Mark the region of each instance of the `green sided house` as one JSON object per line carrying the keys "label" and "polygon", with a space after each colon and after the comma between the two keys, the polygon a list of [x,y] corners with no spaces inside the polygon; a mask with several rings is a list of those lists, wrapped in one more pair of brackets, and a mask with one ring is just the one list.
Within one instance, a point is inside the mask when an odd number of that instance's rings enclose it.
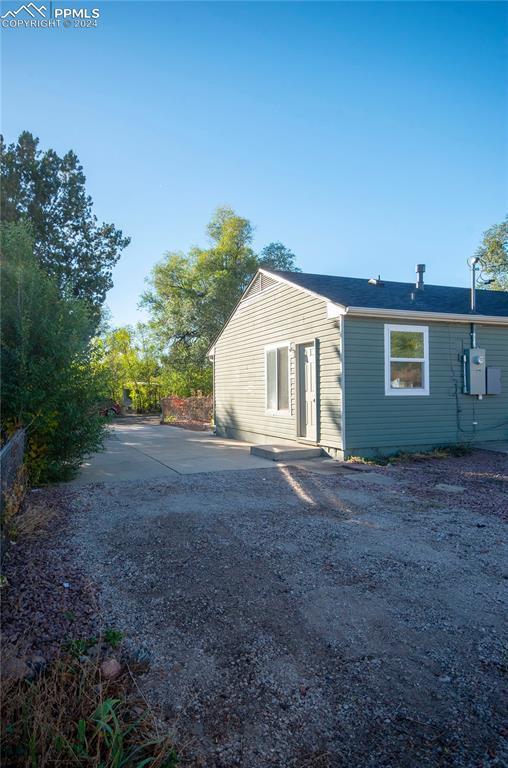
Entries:
{"label": "green sided house", "polygon": [[475,311],[471,310],[471,292],[464,288],[423,285],[424,265],[418,265],[416,284],[259,269],[209,353],[214,365],[214,411],[217,434],[261,444],[291,443],[318,446],[333,457],[388,455],[399,450],[423,450],[442,445],[508,440],[508,292],[476,290]]}

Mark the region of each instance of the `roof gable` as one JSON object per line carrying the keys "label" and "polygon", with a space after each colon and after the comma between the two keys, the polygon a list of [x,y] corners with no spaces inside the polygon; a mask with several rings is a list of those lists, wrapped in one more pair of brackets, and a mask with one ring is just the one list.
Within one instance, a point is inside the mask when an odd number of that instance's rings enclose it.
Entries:
{"label": "roof gable", "polygon": [[375,314],[376,310],[382,315],[397,317],[407,315],[408,319],[419,317],[431,319],[433,314],[439,319],[448,317],[458,322],[468,322],[476,317],[481,321],[487,320],[494,323],[508,324],[508,291],[478,290],[476,294],[477,312],[470,311],[470,289],[457,287],[427,285],[421,290],[417,290],[414,283],[403,283],[391,281],[370,281],[366,279],[272,270],[262,267],[255,275],[208,352],[212,356],[215,345],[232,318],[243,304],[247,305],[260,294],[278,282],[286,283],[309,294],[342,308],[346,314],[349,309],[356,309],[355,314]]}
{"label": "roof gable", "polygon": [[422,290],[417,290],[414,284],[389,281],[371,282],[365,279],[322,275],[299,272],[286,272],[271,270],[262,270],[306,291],[345,308],[356,307],[375,309],[457,315],[480,315],[504,318],[508,318],[508,291],[478,290],[476,294],[477,313],[470,312],[470,290],[466,288],[430,285],[426,284]]}
{"label": "roof gable", "polygon": [[244,293],[240,300],[240,303],[257,296],[271,287],[278,283],[277,279],[259,270]]}

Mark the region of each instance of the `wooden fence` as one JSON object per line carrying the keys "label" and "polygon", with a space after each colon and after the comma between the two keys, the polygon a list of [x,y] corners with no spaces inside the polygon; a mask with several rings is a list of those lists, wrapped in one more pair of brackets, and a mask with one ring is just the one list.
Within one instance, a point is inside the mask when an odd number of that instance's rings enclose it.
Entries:
{"label": "wooden fence", "polygon": [[162,417],[163,421],[175,421],[179,422],[194,421],[208,423],[211,421],[213,409],[213,399],[210,394],[209,396],[198,396],[182,398],[174,396],[166,397],[161,399]]}

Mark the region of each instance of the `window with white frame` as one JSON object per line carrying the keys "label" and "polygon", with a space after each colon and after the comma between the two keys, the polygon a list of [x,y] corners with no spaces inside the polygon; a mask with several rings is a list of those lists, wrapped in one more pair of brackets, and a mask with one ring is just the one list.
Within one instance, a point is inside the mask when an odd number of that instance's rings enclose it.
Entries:
{"label": "window with white frame", "polygon": [[429,355],[428,326],[398,325],[385,325],[385,395],[429,395]]}
{"label": "window with white frame", "polygon": [[265,369],[266,391],[266,409],[269,414],[278,415],[289,415],[289,343],[285,342],[276,345],[272,345],[265,348]]}

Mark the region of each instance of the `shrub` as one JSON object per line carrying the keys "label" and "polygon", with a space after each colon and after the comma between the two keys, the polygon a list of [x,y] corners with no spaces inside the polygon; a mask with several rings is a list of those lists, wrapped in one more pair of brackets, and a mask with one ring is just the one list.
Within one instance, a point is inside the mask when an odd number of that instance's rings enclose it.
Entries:
{"label": "shrub", "polygon": [[69,478],[76,469],[85,454],[100,447],[104,425],[97,405],[104,393],[103,382],[91,366],[93,352],[90,342],[93,326],[86,304],[69,295],[61,295],[56,284],[41,268],[33,255],[33,244],[29,229],[22,223],[3,223],[0,230],[2,280],[1,287],[1,310],[2,420],[7,430],[20,424],[26,428],[28,439],[26,463],[33,483]]}

